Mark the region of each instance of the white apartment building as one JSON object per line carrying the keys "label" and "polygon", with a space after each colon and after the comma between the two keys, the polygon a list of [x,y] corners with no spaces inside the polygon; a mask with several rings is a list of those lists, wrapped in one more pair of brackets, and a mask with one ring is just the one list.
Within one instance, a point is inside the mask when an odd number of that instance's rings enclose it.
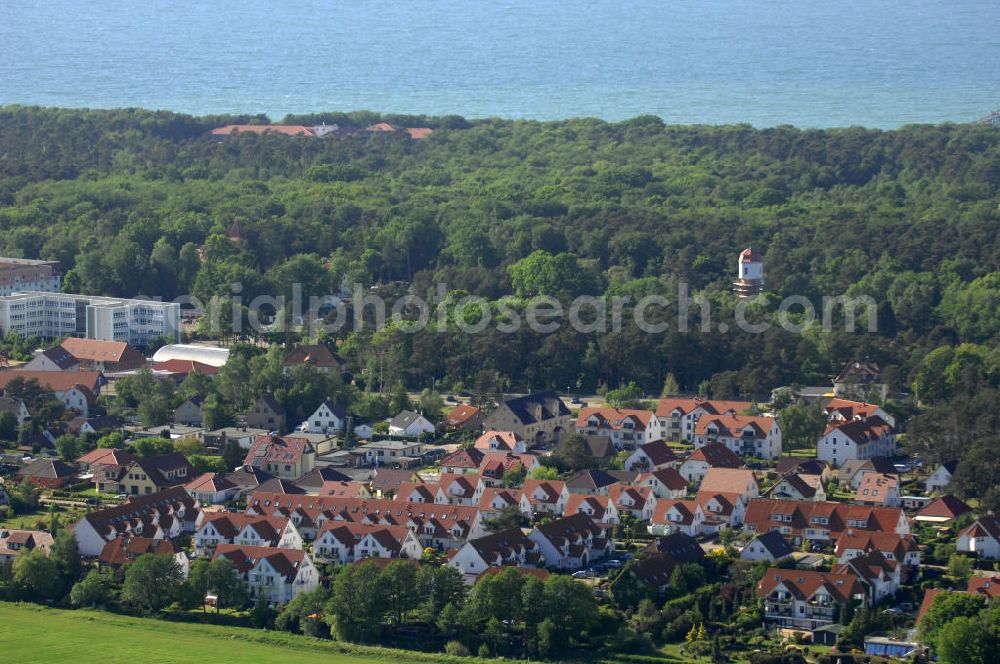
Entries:
{"label": "white apartment building", "polygon": [[180,304],[174,303],[35,291],[0,296],[0,331],[16,330],[22,337],[31,336],[50,338],[68,336],[111,341],[124,341],[136,347],[148,346],[156,337],[164,337],[172,341],[180,340]]}

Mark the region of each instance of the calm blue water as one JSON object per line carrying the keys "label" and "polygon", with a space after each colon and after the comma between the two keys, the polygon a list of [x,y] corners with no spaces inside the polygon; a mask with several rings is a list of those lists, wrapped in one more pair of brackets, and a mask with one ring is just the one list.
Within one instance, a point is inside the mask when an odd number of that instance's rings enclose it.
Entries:
{"label": "calm blue water", "polygon": [[275,118],[294,112],[367,109],[394,112],[551,119],[573,116],[595,116],[615,120],[651,112],[670,122],[780,124],[820,127],[850,125],[893,127],[912,122],[970,121],[1000,106],[1000,23],[996,0],[647,0],[604,2],[581,0],[401,0],[394,2],[367,0],[208,0],[193,2],[98,0],[0,0],[0,102],[78,107],[140,106],[195,113],[264,112]]}

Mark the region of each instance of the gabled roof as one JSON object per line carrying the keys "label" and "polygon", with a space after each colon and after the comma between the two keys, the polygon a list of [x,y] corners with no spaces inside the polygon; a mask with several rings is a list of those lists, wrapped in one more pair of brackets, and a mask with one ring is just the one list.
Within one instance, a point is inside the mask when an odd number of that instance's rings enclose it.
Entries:
{"label": "gabled roof", "polygon": [[719,415],[728,413],[737,414],[753,407],[753,402],[724,400],[710,400],[692,397],[667,397],[659,399],[656,411],[657,417],[668,417],[676,410],[683,414],[687,414],[699,408],[712,415]]}
{"label": "gabled roof", "polygon": [[980,517],[974,522],[959,533],[959,536],[980,537],[987,536],[1000,542],[1000,515],[987,514]]}
{"label": "gabled roof", "polygon": [[[558,480],[550,480],[528,479],[523,483],[522,492],[529,502],[533,504],[548,504],[553,505],[557,503],[565,487],[565,483]],[[544,493],[544,497],[540,496]]]}
{"label": "gabled roof", "polygon": [[970,578],[967,588],[967,593],[985,596],[989,602],[1000,597],[1000,576],[974,576]]}
{"label": "gabled roof", "polygon": [[0,396],[0,412],[7,412],[18,415],[23,407],[27,408],[23,400],[16,397],[4,396]]}
{"label": "gabled roof", "polygon": [[857,577],[852,574],[840,574],[809,571],[769,568],[758,585],[758,596],[765,597],[779,586],[783,586],[795,597],[800,600],[805,600],[811,597],[821,590],[825,590],[834,600],[841,604],[849,603],[856,595],[864,595],[864,590]]}
{"label": "gabled roof", "polygon": [[100,563],[116,567],[126,566],[138,557],[145,554],[164,555],[174,555],[180,551],[179,547],[171,541],[166,539],[157,539],[146,537],[137,537],[119,536],[105,544],[98,558]]}
{"label": "gabled roof", "polygon": [[273,393],[266,392],[258,399],[257,404],[266,408],[276,415],[285,415],[285,409],[275,397]]}
{"label": "gabled roof", "polygon": [[[695,500],[672,499],[674,500],[658,500],[654,508],[653,514],[650,521],[655,524],[676,523],[680,523],[683,525],[690,525],[694,523],[695,514],[701,509]],[[679,522],[667,519],[667,515],[671,510],[675,511],[681,518]]]}
{"label": "gabled roof", "polygon": [[420,413],[408,410],[403,410],[390,420],[390,427],[402,429],[405,429],[419,418],[423,416]]}
{"label": "gabled roof", "polygon": [[858,445],[862,445],[873,441],[877,441],[880,437],[893,433],[893,427],[877,416],[872,416],[862,420],[854,420],[843,422],[833,422],[827,428],[824,435],[837,431]]}
{"label": "gabled roof", "polygon": [[744,431],[752,430],[755,437],[765,437],[774,425],[775,421],[774,417],[764,416],[720,415],[707,415],[700,418],[695,427],[694,433],[698,435],[712,435],[710,429],[715,429],[718,435],[733,437],[740,436]]}
{"label": "gabled roof", "polygon": [[158,487],[168,487],[180,483],[175,479],[166,477],[168,472],[186,468],[185,478],[190,477],[194,471],[193,467],[184,455],[178,452],[168,453],[168,454],[136,458],[134,463],[142,469],[150,480]]}
{"label": "gabled roof", "polygon": [[297,495],[306,494],[307,491],[290,480],[274,477],[272,477],[259,485],[255,491],[270,492],[277,492],[292,495]]}
{"label": "gabled roof", "polygon": [[535,527],[545,538],[554,543],[562,538],[571,539],[577,537],[603,533],[607,530],[599,524],[595,523],[592,518],[585,514],[580,513],[548,521]]}
{"label": "gabled roof", "polygon": [[323,344],[316,344],[312,345],[300,345],[291,350],[285,357],[283,361],[283,366],[288,367],[303,365],[309,365],[317,367],[334,369],[342,366],[345,362]]}
{"label": "gabled roof", "polygon": [[598,520],[602,519],[608,511],[612,502],[610,496],[594,496],[583,494],[571,494],[568,499],[564,508],[564,515],[569,516],[584,513],[588,513],[594,519]]}
{"label": "gabled roof", "polygon": [[571,489],[581,489],[596,490],[616,484],[619,480],[615,477],[604,471],[600,470],[591,469],[589,470],[581,470],[569,477],[565,482],[566,486]]}
{"label": "gabled roof", "polygon": [[253,466],[242,466],[231,472],[224,475],[226,479],[245,491],[257,489],[261,485],[271,479],[273,479],[273,475]]}
{"label": "gabled roof", "polygon": [[779,475],[785,475],[793,472],[800,474],[820,475],[829,468],[829,463],[815,459],[796,457],[786,457],[781,457],[777,460],[776,471]]}
{"label": "gabled roof", "polygon": [[[745,524],[757,532],[765,532],[779,525],[791,529],[793,535],[800,535],[805,527],[821,528],[829,532],[832,538],[837,539],[845,532],[852,529],[858,531],[895,533],[903,514],[901,509],[833,502],[768,499],[752,499],[748,505],[744,519]],[[772,517],[776,514],[781,514],[790,517],[792,521],[775,522]],[[820,521],[812,522],[814,518]]]}
{"label": "gabled roof", "polygon": [[859,556],[854,557],[834,568],[833,572],[846,574],[853,573],[866,582],[872,583],[879,579],[892,574],[899,564],[897,560],[889,560],[879,551],[873,549]]}
{"label": "gabled roof", "polygon": [[884,504],[892,488],[899,489],[899,480],[897,476],[873,472],[865,472],[862,477],[855,495],[855,500],[862,502],[870,502],[880,504]]}
{"label": "gabled roof", "polygon": [[245,465],[263,466],[268,463],[289,464],[295,464],[300,462],[303,456],[313,453],[313,448],[307,439],[290,436],[283,437],[275,436],[257,436],[251,446],[244,461]]}
{"label": "gabled roof", "polygon": [[419,481],[419,478],[413,470],[401,470],[378,467],[373,473],[370,483],[371,487],[382,492],[397,492],[402,484],[406,482]]}
{"label": "gabled roof", "polygon": [[12,380],[20,378],[25,381],[36,380],[42,389],[53,392],[64,392],[74,387],[82,387],[94,394],[105,381],[103,374],[99,371],[41,371],[5,370],[0,372],[0,389],[5,389]]}
{"label": "gabled roof", "polygon": [[641,474],[636,481],[641,484],[651,478],[655,479],[672,491],[677,491],[686,490],[688,486],[688,482],[680,473],[676,468],[666,468]]}
{"label": "gabled roof", "polygon": [[345,482],[352,481],[353,478],[339,471],[329,467],[318,467],[295,480],[294,483],[300,487],[307,489],[318,489],[328,482]]}
{"label": "gabled roof", "polygon": [[[199,533],[204,530],[210,525],[223,537],[230,540],[235,537],[248,526],[255,526],[254,529],[264,540],[273,542],[277,544],[279,534],[285,530],[289,521],[287,517],[260,515],[252,515],[228,512],[207,512],[199,529]],[[259,525],[266,523],[266,527]]]}
{"label": "gabled roof", "polygon": [[971,507],[955,496],[949,494],[940,497],[927,505],[917,513],[916,517],[934,518],[953,519],[972,510]]}
{"label": "gabled roof", "polygon": [[57,345],[43,351],[40,353],[61,370],[67,370],[78,365],[80,361],[75,357],[67,349]]}
{"label": "gabled roof", "polygon": [[725,445],[721,443],[709,443],[704,446],[697,449],[688,457],[687,461],[703,461],[707,463],[709,467],[718,468],[740,468],[743,464],[742,460]]}
{"label": "gabled roof", "polygon": [[612,407],[586,407],[581,410],[574,425],[578,428],[584,428],[590,426],[590,419],[596,419],[598,428],[614,430],[622,430],[626,428],[626,423],[631,423],[633,430],[642,431],[646,429],[653,416],[653,412],[636,409],[623,409]]}
{"label": "gabled roof", "polygon": [[679,460],[675,453],[665,441],[659,440],[638,445],[638,448],[650,459],[654,466],[673,462]]}
{"label": "gabled roof", "polygon": [[880,369],[877,363],[868,361],[848,363],[834,379],[834,383],[867,384],[877,383],[880,379]]}
{"label": "gabled roof", "polygon": [[292,582],[298,574],[298,570],[305,559],[305,551],[297,549],[289,549],[274,547],[243,546],[230,544],[219,544],[215,550],[213,560],[224,557],[232,561],[237,570],[245,574],[258,566],[262,560],[266,560],[277,573],[284,577],[286,582]]}
{"label": "gabled roof", "polygon": [[852,420],[858,418],[863,419],[874,415],[881,408],[876,404],[855,401],[839,398],[831,398],[825,401],[824,412],[829,416],[836,414],[846,420]]}
{"label": "gabled roof", "polygon": [[472,468],[478,468],[482,462],[485,455],[483,451],[471,446],[470,448],[462,448],[442,458],[440,464],[443,467]]}
{"label": "gabled roof", "polygon": [[752,487],[759,487],[754,471],[747,469],[721,468],[710,467],[707,471],[699,486],[699,492],[714,492],[742,494]]}
{"label": "gabled roof", "polygon": [[510,528],[481,537],[468,540],[468,545],[474,549],[487,564],[491,564],[497,559],[506,560],[516,555],[523,555],[536,549],[537,545],[527,537],[520,528]]}
{"label": "gabled roof", "polygon": [[[505,400],[503,403],[509,408],[522,424],[529,424],[541,421],[545,421],[557,417],[570,415],[570,411],[554,391],[545,391]],[[536,408],[538,412],[538,417],[536,417]]]}
{"label": "gabled roof", "polygon": [[77,461],[78,464],[87,465],[126,465],[133,462],[136,458],[134,454],[126,450],[110,448],[97,448],[80,457]]}
{"label": "gabled roof", "polygon": [[134,519],[147,520],[153,515],[159,515],[164,508],[168,508],[175,513],[184,508],[186,520],[195,521],[198,512],[195,508],[198,502],[181,486],[176,486],[147,495],[134,497],[124,504],[86,514],[82,519],[91,525],[96,532],[106,535],[114,531],[117,524],[128,523]]}
{"label": "gabled roof", "polygon": [[331,399],[327,397],[317,409],[317,411],[324,406],[335,416],[339,419],[343,419],[346,418],[347,414],[346,410],[340,406]]}
{"label": "gabled roof", "polygon": [[751,540],[747,546],[755,542],[763,546],[775,560],[779,560],[784,557],[792,555],[794,550],[790,543],[777,531],[769,531],[758,535]]}
{"label": "gabled roof", "polygon": [[129,348],[129,344],[123,341],[111,341],[70,337],[63,340],[60,346],[78,360],[84,360],[92,362],[107,362],[116,363],[121,362]]}
{"label": "gabled roof", "polygon": [[32,462],[18,471],[18,475],[22,477],[44,479],[60,479],[72,476],[76,474],[76,469],[66,464],[58,459],[37,459]]}
{"label": "gabled roof", "polygon": [[783,491],[778,493],[777,489],[785,482],[789,486],[803,499],[811,499],[815,496],[817,491],[821,484],[821,475],[807,475],[794,472],[790,472],[781,477],[766,493],[769,497],[792,497],[793,494],[788,494]]}
{"label": "gabled roof", "polygon": [[[514,432],[510,431],[504,431],[490,430],[479,436],[475,442],[474,447],[480,450],[485,450],[508,451],[514,452],[518,443],[523,442],[523,438]],[[492,443],[497,446],[491,447]]]}
{"label": "gabled roof", "polygon": [[207,472],[200,475],[190,482],[185,485],[185,489],[189,491],[202,492],[218,492],[236,488],[236,485],[226,479],[224,475],[212,472]]}
{"label": "gabled roof", "polygon": [[446,426],[453,427],[460,427],[470,420],[482,415],[481,408],[466,404],[461,404],[452,410],[445,419]]}
{"label": "gabled roof", "polygon": [[892,553],[897,560],[902,561],[908,553],[914,553],[919,551],[919,547],[912,534],[900,535],[894,532],[857,530],[853,529],[848,529],[838,538],[835,550],[835,557],[840,558],[847,550],[858,550],[862,551],[875,550],[884,553]]}

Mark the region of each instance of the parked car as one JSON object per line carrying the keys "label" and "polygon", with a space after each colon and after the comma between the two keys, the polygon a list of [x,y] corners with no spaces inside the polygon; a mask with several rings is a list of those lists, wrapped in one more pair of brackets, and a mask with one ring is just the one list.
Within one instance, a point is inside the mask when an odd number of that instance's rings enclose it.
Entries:
{"label": "parked car", "polygon": [[590,578],[591,574],[589,570],[581,570],[573,573],[571,576],[577,579]]}
{"label": "parked car", "polygon": [[616,559],[612,559],[607,561],[606,561],[605,565],[609,568],[617,569],[623,567],[623,563],[622,560]]}

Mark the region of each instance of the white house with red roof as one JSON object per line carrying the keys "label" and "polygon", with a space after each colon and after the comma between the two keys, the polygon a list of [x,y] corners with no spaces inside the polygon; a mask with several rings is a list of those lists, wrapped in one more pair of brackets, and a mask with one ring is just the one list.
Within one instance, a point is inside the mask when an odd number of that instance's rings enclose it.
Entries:
{"label": "white house with red roof", "polygon": [[288,517],[255,515],[226,512],[207,513],[194,535],[193,540],[196,556],[211,556],[219,544],[231,544],[302,549],[304,540],[294,523]]}
{"label": "white house with red roof", "polygon": [[526,452],[526,445],[524,439],[516,433],[511,431],[503,431],[491,430],[485,432],[477,438],[473,448],[486,452],[508,452],[516,454],[522,454]]}
{"label": "white house with red roof", "polygon": [[689,483],[676,468],[667,468],[665,469],[642,473],[633,481],[634,486],[649,487],[658,499],[683,499],[687,493]]}
{"label": "white house with red roof", "polygon": [[698,449],[710,443],[721,443],[739,456],[766,459],[777,459],[781,454],[781,431],[776,419],[768,416],[728,415],[708,415],[700,418],[695,426],[693,445]]}
{"label": "white house with red roof", "polygon": [[817,444],[817,459],[836,465],[855,459],[869,459],[875,457],[892,457],[896,451],[896,436],[893,427],[879,416],[875,415],[864,419],[858,419],[842,422],[831,422]]}
{"label": "white house with red roof", "polygon": [[557,480],[549,480],[527,479],[523,484],[520,502],[521,513],[530,518],[536,514],[551,514],[557,516],[562,516],[566,504],[571,494],[563,481]]}
{"label": "white house with red roof", "polygon": [[520,528],[511,528],[467,541],[447,563],[462,573],[468,584],[472,582],[489,567],[513,566],[518,567],[536,567],[542,558],[539,544],[526,536]]}
{"label": "white house with red roof", "polygon": [[505,509],[516,508],[519,512],[521,508],[522,490],[503,487],[493,487],[491,488],[485,488],[477,504],[480,513],[484,519],[498,517]]}
{"label": "white house with red roof", "polygon": [[609,526],[594,521],[583,512],[539,524],[527,537],[537,543],[546,567],[553,567],[559,569],[576,569],[590,565],[594,561],[605,558],[614,551],[614,543]]}
{"label": "white house with red roof", "polygon": [[833,569],[834,573],[853,574],[868,589],[870,603],[874,605],[879,603],[886,598],[895,595],[901,583],[901,575],[902,563],[896,560],[887,558],[880,552],[876,550],[871,550],[862,555],[851,558]]}
{"label": "white house with red roof", "polygon": [[572,516],[580,514],[585,514],[595,522],[610,525],[617,525],[620,521],[620,515],[617,508],[611,498],[606,495],[571,494],[564,509],[564,516]]}
{"label": "white house with red roof", "polygon": [[184,486],[185,490],[203,505],[223,504],[238,496],[241,492],[240,487],[226,478],[222,473],[207,472],[200,475]]}
{"label": "white house with red roof", "polygon": [[397,526],[331,521],[324,524],[318,531],[312,549],[316,560],[344,564],[368,558],[407,558],[419,561],[423,550],[416,536],[405,526]]}
{"label": "white house with red roof", "polygon": [[890,425],[895,427],[895,419],[882,408],[876,404],[834,397],[825,401],[823,410],[831,423],[839,423],[865,419],[875,416],[879,417]]}
{"label": "white house with red roof", "polygon": [[308,439],[291,436],[258,436],[254,441],[245,458],[244,465],[259,468],[280,479],[295,479],[312,471],[315,464],[315,451]]}
{"label": "white house with red roof", "polygon": [[576,432],[585,435],[595,435],[607,437],[617,449],[635,449],[638,445],[661,439],[659,421],[652,412],[638,409],[623,409],[612,407],[588,407],[581,409],[575,423]]}
{"label": "white house with red roof", "polygon": [[695,500],[658,500],[655,506],[647,528],[650,535],[663,536],[676,532],[680,532],[693,537],[701,534],[705,516],[703,509]]}
{"label": "white house with red roof", "polygon": [[863,475],[853,502],[863,505],[890,507],[900,507],[902,503],[899,489],[900,485],[898,476],[888,474],[872,472],[867,472]]}
{"label": "white house with red roof", "polygon": [[743,464],[741,458],[733,452],[723,443],[712,442],[694,450],[684,462],[679,467],[680,474],[690,483],[700,482],[710,468],[740,468]]}
{"label": "white house with red roof", "polygon": [[869,596],[860,580],[853,574],[770,568],[758,584],[757,594],[764,602],[764,621],[782,628],[813,630],[836,622],[850,605],[868,606]]}
{"label": "white house with red roof", "polygon": [[720,400],[709,400],[700,398],[667,397],[659,399],[655,414],[660,426],[659,434],[664,440],[693,442],[696,422],[704,415],[735,415],[746,411],[753,407],[753,402]]}
{"label": "white house with red roof", "polygon": [[830,541],[839,539],[844,533],[852,531],[892,532],[902,535],[910,533],[909,521],[905,513],[899,508],[874,507],[835,502],[820,502],[766,499],[750,500],[744,520],[744,529],[752,533],[761,533],[776,529],[796,544],[806,540]]}
{"label": "white house with red roof", "polygon": [[221,544],[217,548],[213,559],[225,558],[230,560],[246,583],[249,595],[253,599],[261,598],[271,604],[278,605],[287,603],[302,593],[310,592],[319,586],[319,574],[307,553],[303,550],[270,547],[243,546],[232,544]]}
{"label": "white house with red roof", "polygon": [[956,542],[956,547],[958,551],[977,554],[979,558],[995,560],[1000,559],[1000,516],[993,514],[988,514],[980,517],[966,528],[959,532]]}
{"label": "white house with red roof", "polygon": [[638,520],[645,522],[651,519],[657,500],[651,488],[617,484],[609,487],[608,497],[620,515],[629,515]]}
{"label": "white house with red roof", "polygon": [[671,447],[662,439],[638,445],[633,453],[627,457],[623,465],[626,470],[635,471],[651,471],[677,467],[681,461]]}
{"label": "white house with red roof", "polygon": [[838,538],[834,554],[837,563],[843,564],[870,551],[879,551],[886,559],[898,561],[905,566],[916,568],[920,565],[920,549],[913,535],[909,534],[902,535],[892,532],[864,531],[851,529],[845,532]]}

